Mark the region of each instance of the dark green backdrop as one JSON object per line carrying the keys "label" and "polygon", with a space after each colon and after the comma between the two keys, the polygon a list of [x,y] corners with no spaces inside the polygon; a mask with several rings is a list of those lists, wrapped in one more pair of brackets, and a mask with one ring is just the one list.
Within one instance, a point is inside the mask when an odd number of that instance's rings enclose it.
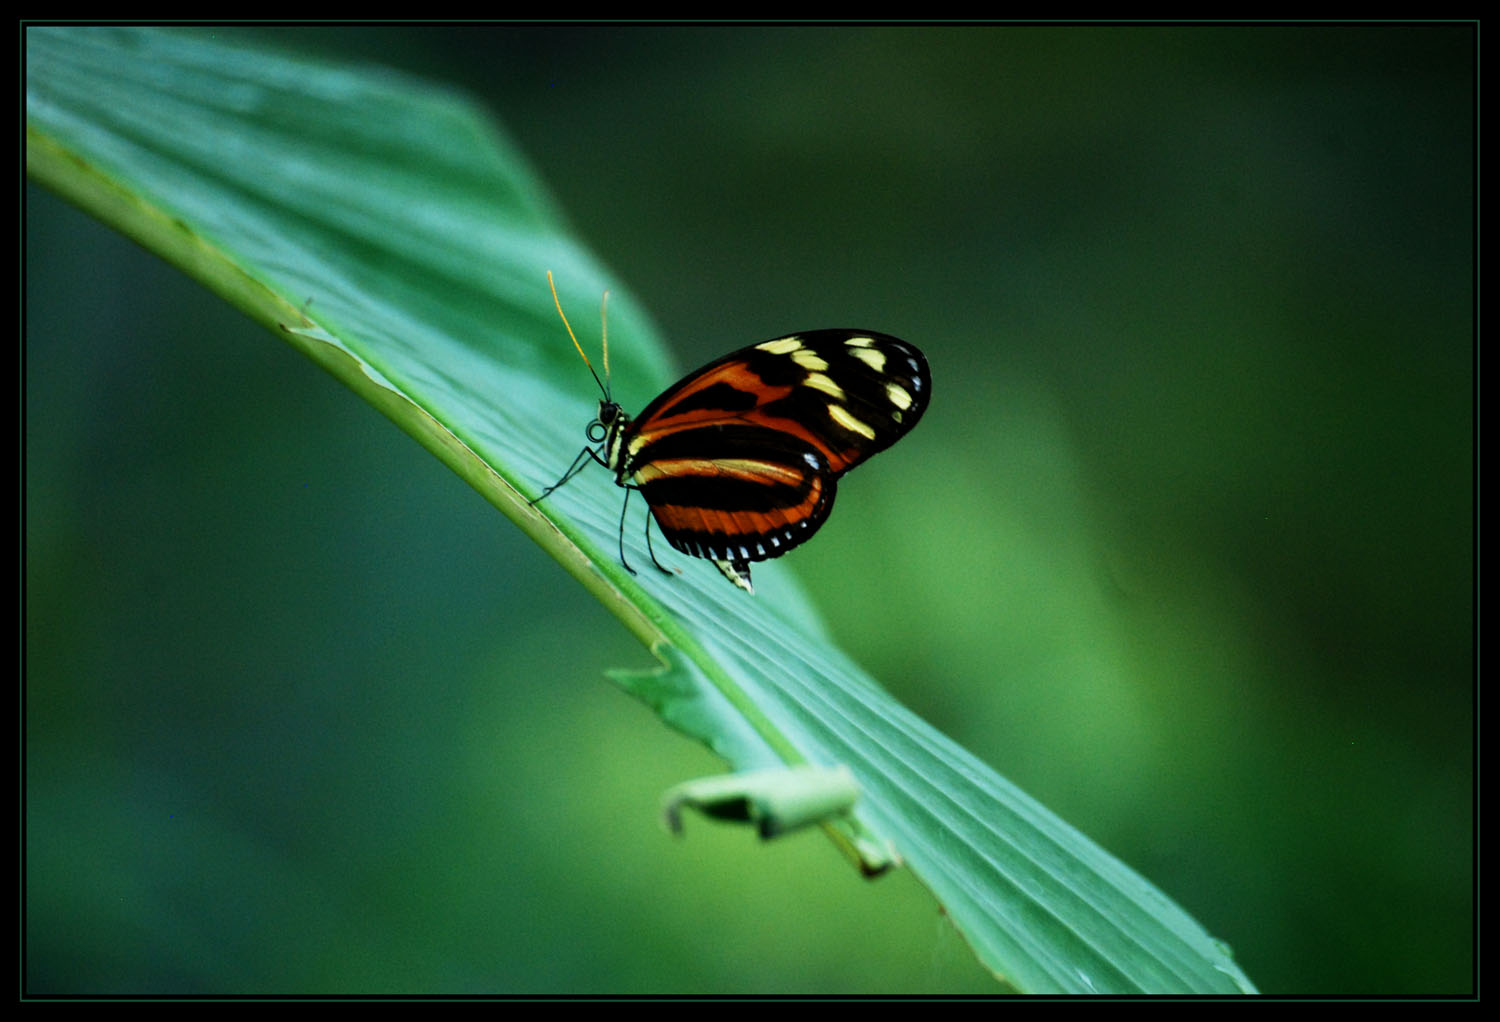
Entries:
{"label": "dark green backdrop", "polygon": [[[849,650],[902,699],[1147,876],[1224,939],[1266,993],[1464,993],[1473,980],[1475,27],[221,29],[219,36],[400,68],[474,92],[519,140],[586,240],[656,315],[683,369],[742,344],[810,326],[869,326],[915,340],[932,361],[936,397],[920,431],[846,484],[833,522],[793,560]],[[26,981],[32,992],[856,992],[995,990],[909,875],[862,882],[817,834],[771,844],[695,819],[677,843],[654,820],[661,789],[719,766],[601,678],[608,665],[644,666],[648,655],[498,514],[374,411],[197,286],[44,193],[27,192],[24,366]]]}

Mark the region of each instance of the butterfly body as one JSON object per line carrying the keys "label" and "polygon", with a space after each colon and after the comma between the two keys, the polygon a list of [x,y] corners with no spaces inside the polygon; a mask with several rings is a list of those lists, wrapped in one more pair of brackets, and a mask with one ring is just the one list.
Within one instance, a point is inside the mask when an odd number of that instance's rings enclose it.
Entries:
{"label": "butterfly body", "polygon": [[751,593],[750,563],[779,556],[810,538],[830,515],[840,476],[906,434],[919,421],[929,401],[930,377],[926,359],[916,347],[889,335],[867,330],[816,330],[778,338],[736,351],[699,369],[665,391],[633,419],[606,396],[587,435],[600,447],[583,452],[613,471],[618,486],[640,491],[665,538],[678,551],[712,561],[730,582]]}

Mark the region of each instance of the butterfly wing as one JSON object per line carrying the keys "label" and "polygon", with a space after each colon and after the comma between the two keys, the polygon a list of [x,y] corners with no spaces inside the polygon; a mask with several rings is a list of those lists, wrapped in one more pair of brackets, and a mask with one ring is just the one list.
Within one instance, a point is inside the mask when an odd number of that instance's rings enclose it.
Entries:
{"label": "butterfly wing", "polygon": [[635,419],[624,434],[617,469],[618,482],[641,490],[667,540],[680,551],[716,561],[729,579],[748,589],[748,562],[776,557],[810,538],[831,512],[838,476],[897,441],[919,421],[929,401],[930,379],[926,359],[915,347],[890,335],[860,330],[819,330],[783,337],[742,349],[707,365],[664,392]]}

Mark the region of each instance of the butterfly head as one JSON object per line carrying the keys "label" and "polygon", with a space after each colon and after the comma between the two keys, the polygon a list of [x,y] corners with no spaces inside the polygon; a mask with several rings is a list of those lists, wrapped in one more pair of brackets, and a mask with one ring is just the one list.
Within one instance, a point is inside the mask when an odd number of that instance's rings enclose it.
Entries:
{"label": "butterfly head", "polygon": [[598,414],[595,420],[587,428],[586,435],[590,442],[603,444],[603,460],[607,466],[618,473],[621,463],[621,453],[624,435],[631,422],[630,416],[625,413],[620,405],[607,398],[600,401]]}
{"label": "butterfly head", "polygon": [[[628,419],[620,405],[605,397],[599,404],[599,409],[596,421],[590,427],[590,439],[596,442],[604,438],[605,433],[614,426],[616,422]],[[592,435],[597,427],[601,427],[605,432],[597,436]]]}

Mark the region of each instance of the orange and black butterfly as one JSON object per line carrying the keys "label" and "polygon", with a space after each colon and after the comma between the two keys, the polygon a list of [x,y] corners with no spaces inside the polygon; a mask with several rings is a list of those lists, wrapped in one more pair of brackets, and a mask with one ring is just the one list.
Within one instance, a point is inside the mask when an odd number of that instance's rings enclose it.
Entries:
{"label": "orange and black butterfly", "polygon": [[[610,469],[620,487],[641,492],[668,543],[681,552],[711,561],[731,583],[751,593],[750,562],[777,557],[810,539],[831,513],[839,477],[871,456],[891,446],[918,423],[930,400],[930,376],[926,359],[916,347],[893,336],[869,330],[825,329],[789,335],[740,349],[697,370],[663,392],[634,420],[610,397],[608,386],[594,376],[605,396],[585,433],[589,441],[565,474],[532,502],[537,503],[573,477],[590,459]],[[620,553],[628,571],[623,549],[624,513],[622,508]],[[574,345],[594,373],[575,337]]]}

